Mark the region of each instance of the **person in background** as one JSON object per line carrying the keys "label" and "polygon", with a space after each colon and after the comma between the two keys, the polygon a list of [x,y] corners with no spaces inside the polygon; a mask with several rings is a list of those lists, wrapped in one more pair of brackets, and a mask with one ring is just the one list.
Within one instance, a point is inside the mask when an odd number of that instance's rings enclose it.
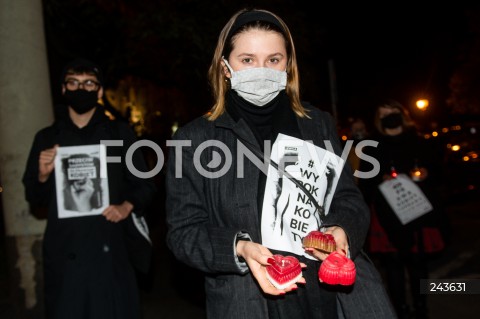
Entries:
{"label": "person in background", "polygon": [[[320,282],[318,276],[319,264],[327,255],[313,249],[303,249],[291,230],[295,218],[281,210],[278,223],[266,223],[267,234],[286,243],[282,249],[275,249],[263,244],[267,235],[262,226],[273,211],[264,212],[268,205],[267,195],[288,197],[284,190],[287,183],[293,183],[284,176],[280,196],[276,184],[266,184],[269,180],[262,170],[247,159],[242,166],[237,159],[237,148],[242,144],[261,153],[268,150],[263,146],[278,140],[280,134],[306,141],[325,149],[325,139],[330,141],[338,157],[342,150],[332,115],[301,101],[298,69],[294,44],[289,29],[278,15],[262,9],[243,9],[233,15],[221,31],[209,71],[209,78],[214,97],[214,105],[208,113],[179,128],[172,139],[179,142],[188,141],[188,145],[178,149],[169,156],[166,180],[167,245],[179,260],[205,274],[206,308],[208,318],[252,319],[259,318],[338,318],[336,289]],[[330,210],[322,220],[322,230],[334,236],[339,253],[355,258],[363,246],[369,223],[369,210],[352,178],[350,167],[346,164],[344,169],[328,175],[334,176],[339,182],[333,190]],[[273,254],[290,255],[298,258],[303,266],[303,278],[283,289],[278,289],[268,281],[265,268],[273,263]],[[218,154],[216,147],[210,147],[199,153],[198,149],[207,141],[226,146],[232,155],[232,166],[218,177],[210,177],[198,170],[199,165],[209,168]],[[305,231],[318,230],[315,214],[305,214]],[[328,192],[328,177],[321,177],[323,190]],[[275,233],[271,229],[272,225],[283,230]],[[237,169],[242,170],[244,177],[237,176]],[[375,298],[376,291],[371,291],[371,297]],[[299,250],[290,248],[300,246]],[[293,169],[296,164],[287,167]]]}
{"label": "person in background", "polygon": [[[347,160],[350,164],[353,172],[360,169],[360,163],[361,159],[356,152],[356,148],[359,143],[369,137],[369,133],[366,126],[365,121],[361,118],[353,118],[350,125],[350,130],[349,134],[348,139],[353,141]],[[358,179],[356,176],[355,181],[358,185]]]}
{"label": "person in background", "polygon": [[363,119],[361,118],[356,118],[352,120],[350,128],[350,134],[349,138],[353,140],[354,141],[354,145],[363,140],[367,138],[369,135],[366,125]]}
{"label": "person in background", "polygon": [[[101,71],[97,65],[85,59],[75,59],[66,65],[61,76],[61,90],[66,103],[58,106],[57,118],[53,124],[41,130],[36,134],[31,148],[23,178],[26,198],[32,208],[45,206],[48,211],[47,222],[43,243],[43,257],[46,315],[48,319],[82,318],[97,319],[130,319],[141,318],[138,290],[135,273],[129,253],[128,225],[133,225],[133,218],[144,214],[156,191],[152,180],[137,177],[127,168],[125,157],[128,148],[136,141],[136,137],[128,125],[117,120],[111,120],[105,115],[103,107],[96,102],[103,96],[103,79]],[[62,167],[55,168],[55,158],[58,147],[100,144],[100,140],[123,140],[123,147],[107,147],[107,156],[121,156],[121,163],[107,163],[110,205],[99,215],[68,218],[58,218],[57,206],[56,187],[64,187],[55,183],[55,170]],[[132,161],[136,169],[143,171],[148,170],[141,152],[137,150],[133,155]]]}
{"label": "person in background", "polygon": [[[376,133],[370,138],[379,142],[377,148],[368,148],[369,154],[377,159],[380,164],[380,173],[373,179],[359,179],[359,186],[372,210],[371,225],[367,242],[368,251],[378,257],[385,270],[387,287],[394,306],[400,318],[411,318],[412,312],[407,302],[408,299],[413,300],[414,314],[415,318],[427,318],[426,295],[420,293],[420,279],[428,279],[427,256],[442,251],[445,245],[445,237],[448,225],[439,197],[436,186],[441,184],[441,168],[432,148],[419,134],[406,108],[396,100],[389,99],[377,105],[374,121]],[[399,220],[377,187],[386,180],[394,178],[399,174],[405,174],[413,179],[425,194],[434,207],[434,211],[420,217],[404,225]],[[360,162],[361,170],[369,170],[365,166],[365,162]],[[404,272],[408,272],[409,285]],[[406,286],[411,286],[409,292]],[[407,298],[408,292],[412,298]]]}

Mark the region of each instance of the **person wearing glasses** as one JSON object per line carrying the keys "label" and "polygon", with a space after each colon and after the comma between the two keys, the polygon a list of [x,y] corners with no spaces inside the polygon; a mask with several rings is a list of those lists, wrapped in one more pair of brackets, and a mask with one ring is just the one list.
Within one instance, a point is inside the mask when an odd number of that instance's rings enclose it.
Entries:
{"label": "person wearing glasses", "polygon": [[[138,177],[130,172],[125,163],[125,155],[128,149],[136,140],[136,136],[126,123],[116,120],[111,120],[106,116],[102,105],[97,102],[104,94],[102,73],[98,66],[92,62],[84,59],[76,59],[65,66],[61,78],[61,88],[65,104],[58,107],[56,121],[51,125],[41,130],[36,134],[31,148],[23,178],[26,198],[33,209],[40,207],[46,208],[48,212],[47,221],[43,244],[43,257],[46,317],[50,319],[77,318],[140,318],[140,308],[137,282],[128,244],[127,235],[128,225],[133,225],[133,219],[143,215],[151,202],[156,190],[152,180]],[[65,218],[59,214],[56,193],[55,169],[62,170],[62,167],[55,168],[55,158],[58,147],[100,144],[102,140],[122,140],[123,147],[107,147],[107,156],[116,156],[121,158],[121,163],[107,163],[107,168],[109,195],[109,205],[102,214]],[[141,151],[133,153],[133,163],[136,169],[144,172],[148,170]]]}

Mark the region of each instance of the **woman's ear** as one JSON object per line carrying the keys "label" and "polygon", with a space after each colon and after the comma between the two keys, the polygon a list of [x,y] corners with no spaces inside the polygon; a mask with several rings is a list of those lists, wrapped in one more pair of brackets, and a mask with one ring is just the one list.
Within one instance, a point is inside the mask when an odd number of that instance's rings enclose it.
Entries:
{"label": "woman's ear", "polygon": [[219,63],[221,63],[222,69],[224,74],[226,78],[231,78],[231,74],[227,66],[226,65],[226,64],[223,60]]}

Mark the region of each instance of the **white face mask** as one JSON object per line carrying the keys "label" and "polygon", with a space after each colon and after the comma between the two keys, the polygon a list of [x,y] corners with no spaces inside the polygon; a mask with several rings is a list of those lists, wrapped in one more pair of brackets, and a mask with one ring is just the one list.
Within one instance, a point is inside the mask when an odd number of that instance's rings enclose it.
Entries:
{"label": "white face mask", "polygon": [[259,67],[261,68],[250,68],[238,71],[234,71],[225,59],[223,59],[231,74],[231,88],[237,92],[241,97],[253,104],[259,106],[264,106],[275,98],[281,90],[285,89],[287,81],[287,75],[286,71],[280,71],[269,68]]}

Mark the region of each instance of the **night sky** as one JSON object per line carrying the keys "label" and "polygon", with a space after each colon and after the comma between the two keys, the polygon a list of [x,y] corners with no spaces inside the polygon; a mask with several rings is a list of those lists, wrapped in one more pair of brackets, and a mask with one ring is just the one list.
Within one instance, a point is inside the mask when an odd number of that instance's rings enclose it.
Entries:
{"label": "night sky", "polygon": [[377,8],[373,11],[365,9],[346,13],[336,9],[334,16],[327,22],[332,36],[330,44],[333,49],[337,75],[339,116],[350,114],[360,116],[367,110],[371,110],[376,101],[387,97],[397,99],[411,109],[417,98],[426,97],[431,101],[431,111],[441,112],[449,93],[448,83],[468,34],[467,21],[463,7],[444,7],[446,8],[420,7],[399,7]]}

